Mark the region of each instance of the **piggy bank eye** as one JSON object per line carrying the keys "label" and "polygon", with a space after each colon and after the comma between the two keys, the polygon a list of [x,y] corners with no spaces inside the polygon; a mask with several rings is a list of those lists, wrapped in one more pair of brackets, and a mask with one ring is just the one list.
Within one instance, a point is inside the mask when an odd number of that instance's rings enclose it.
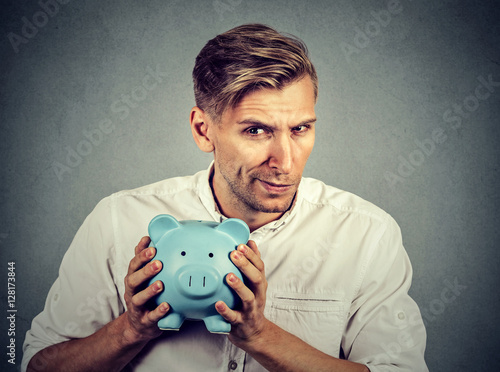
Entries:
{"label": "piggy bank eye", "polygon": [[181,253],[182,256],[185,256],[186,254],[185,250],[184,252],[183,250]]}
{"label": "piggy bank eye", "polygon": [[214,255],[213,253],[209,253],[208,255],[211,259]]}

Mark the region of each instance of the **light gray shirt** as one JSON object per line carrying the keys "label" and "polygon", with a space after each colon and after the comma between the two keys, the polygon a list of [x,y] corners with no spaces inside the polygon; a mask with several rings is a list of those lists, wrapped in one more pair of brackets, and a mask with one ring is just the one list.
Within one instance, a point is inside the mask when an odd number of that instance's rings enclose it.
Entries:
{"label": "light gray shirt", "polygon": [[[336,358],[343,354],[346,359],[367,365],[371,371],[428,371],[424,361],[426,334],[418,306],[408,295],[412,274],[411,265],[402,244],[401,233],[395,221],[384,211],[352,194],[326,185],[316,179],[302,178],[293,208],[280,218],[252,232],[250,239],[256,241],[264,262],[268,286],[265,317],[320,350]],[[125,311],[124,279],[137,242],[146,235],[149,221],[158,214],[170,214],[179,220],[189,219],[219,221],[226,219],[217,210],[209,183],[210,168],[192,176],[173,178],[133,190],[118,192],[102,200],[85,220],[64,257],[59,274],[48,295],[44,310],[34,319],[24,344],[23,371],[34,354],[50,345],[92,334]],[[209,333],[202,322],[189,321],[178,331],[169,331],[146,346],[127,368],[133,371],[239,371],[254,372],[265,370],[252,357],[230,343],[227,336]]]}

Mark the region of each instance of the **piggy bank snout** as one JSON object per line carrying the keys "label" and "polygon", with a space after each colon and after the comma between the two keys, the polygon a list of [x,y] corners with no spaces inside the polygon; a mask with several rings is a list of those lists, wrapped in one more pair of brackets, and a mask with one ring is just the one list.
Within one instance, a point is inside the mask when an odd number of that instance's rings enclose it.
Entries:
{"label": "piggy bank snout", "polygon": [[194,298],[205,298],[214,295],[222,284],[222,277],[218,270],[213,267],[206,265],[185,265],[178,270],[176,274],[176,285],[180,293],[187,297]]}

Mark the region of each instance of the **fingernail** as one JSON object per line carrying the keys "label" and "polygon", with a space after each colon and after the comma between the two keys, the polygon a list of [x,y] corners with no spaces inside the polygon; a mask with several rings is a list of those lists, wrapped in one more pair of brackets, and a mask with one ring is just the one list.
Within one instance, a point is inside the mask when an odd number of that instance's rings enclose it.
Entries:
{"label": "fingernail", "polygon": [[163,312],[165,312],[169,310],[169,307],[167,303],[162,303],[160,306],[160,310]]}
{"label": "fingernail", "polygon": [[236,282],[237,279],[235,275],[233,274],[229,274],[228,276],[228,280],[233,283]]}
{"label": "fingernail", "polygon": [[155,261],[153,262],[152,263],[152,267],[155,272],[160,270],[161,266],[159,261]]}
{"label": "fingernail", "polygon": [[241,254],[237,251],[234,251],[233,256],[235,259],[239,260],[241,258]]}
{"label": "fingernail", "polygon": [[161,291],[162,287],[162,286],[161,282],[157,281],[159,282],[155,282],[153,286],[154,291],[157,292]]}
{"label": "fingernail", "polygon": [[153,248],[149,248],[146,253],[147,258],[151,258],[153,257],[155,253]]}
{"label": "fingernail", "polygon": [[247,252],[247,248],[243,245],[239,245],[241,246],[238,246],[238,250],[244,254]]}

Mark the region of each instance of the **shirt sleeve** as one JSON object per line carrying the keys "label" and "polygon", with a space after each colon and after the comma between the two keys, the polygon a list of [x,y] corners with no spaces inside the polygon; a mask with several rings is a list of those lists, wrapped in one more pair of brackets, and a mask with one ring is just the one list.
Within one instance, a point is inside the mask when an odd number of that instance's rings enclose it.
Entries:
{"label": "shirt sleeve", "polygon": [[[109,199],[104,199],[96,207],[80,227],[62,261],[59,271],[59,276],[51,288],[47,297],[44,309],[39,315],[34,318],[31,328],[27,333],[23,347],[23,357],[21,368],[24,372],[30,360],[35,354],[49,346],[77,338],[83,338],[94,333],[103,326],[117,317],[125,310],[120,301],[112,271],[114,263],[114,236],[111,218]],[[48,351],[40,361],[53,357]]]}
{"label": "shirt sleeve", "polygon": [[357,296],[351,305],[346,332],[342,341],[342,347],[347,359],[366,365],[372,372],[389,371],[428,372],[424,357],[426,334],[420,311],[417,305],[408,294],[412,278],[412,270],[410,262],[402,243],[400,229],[393,219],[389,217],[387,226],[378,243],[374,248],[366,261],[365,274]]}

